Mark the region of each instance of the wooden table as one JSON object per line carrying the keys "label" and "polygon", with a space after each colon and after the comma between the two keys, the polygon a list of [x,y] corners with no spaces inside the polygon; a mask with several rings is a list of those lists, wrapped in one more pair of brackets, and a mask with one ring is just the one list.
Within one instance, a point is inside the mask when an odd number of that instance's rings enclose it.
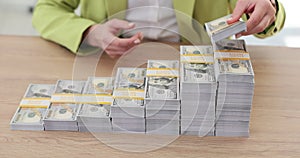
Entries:
{"label": "wooden table", "polygon": [[[113,157],[198,157],[228,157],[232,158],[251,157],[270,157],[274,158],[279,157],[300,157],[300,96],[299,92],[300,86],[300,49],[281,47],[257,46],[249,46],[248,49],[251,54],[252,61],[255,73],[255,93],[253,107],[251,115],[251,125],[250,129],[251,135],[249,138],[202,137],[186,136],[181,136],[168,145],[153,151],[137,153],[118,150],[103,143],[89,133],[57,131],[11,131],[9,125],[11,119],[29,83],[50,83],[54,84],[58,79],[70,79],[74,78],[78,79],[90,73],[84,71],[79,76],[74,75],[73,71],[78,59],[82,63],[94,60],[94,56],[79,58],[58,45],[46,41],[38,37],[0,36],[0,77],[1,82],[0,91],[0,158],[13,157]],[[110,60],[107,56],[103,56],[96,70],[92,71],[97,75],[107,75],[111,73],[110,67],[117,64],[132,63],[130,58],[124,59],[121,63],[117,60]],[[136,142],[124,143],[124,140],[141,137],[139,136],[117,135],[118,139],[113,140],[120,146],[130,146]],[[84,66],[75,71],[80,71],[94,68],[88,66],[84,68]],[[173,53],[172,57],[177,57]],[[155,142],[156,138],[151,138]]]}

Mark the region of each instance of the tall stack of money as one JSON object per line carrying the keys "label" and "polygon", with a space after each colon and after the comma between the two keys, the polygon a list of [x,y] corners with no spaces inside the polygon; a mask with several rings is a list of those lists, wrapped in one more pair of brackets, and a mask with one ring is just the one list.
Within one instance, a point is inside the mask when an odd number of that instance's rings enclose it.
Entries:
{"label": "tall stack of money", "polygon": [[249,128],[250,116],[254,91],[254,74],[249,54],[246,50],[245,44],[244,40],[231,40],[225,39],[215,43],[215,68],[218,84],[219,82],[218,88],[216,112],[216,136],[249,136]]}
{"label": "tall stack of money", "polygon": [[180,135],[180,107],[179,84],[179,62],[175,60],[149,60],[147,68],[146,87],[145,103],[146,109],[146,133],[149,134],[174,135]]}
{"label": "tall stack of money", "polygon": [[183,135],[211,136],[215,135],[214,134],[215,118],[215,105],[217,82],[216,84],[214,69],[214,63],[213,50],[212,46],[181,46],[180,49],[181,59],[180,57],[181,65],[180,89],[181,97],[181,131]]}
{"label": "tall stack of money", "polygon": [[46,114],[43,119],[45,126],[45,130],[57,130],[74,131],[78,131],[77,121],[76,116],[79,106],[80,99],[83,89],[85,85],[85,81],[62,80],[58,80],[55,89],[55,91],[51,98],[51,104],[48,109],[47,108]]}
{"label": "tall stack of money", "polygon": [[77,120],[80,133],[81,132],[111,132],[112,130],[111,121],[109,115],[110,111],[110,107],[112,103],[113,80],[113,78],[109,77],[89,77],[84,88],[82,98],[82,103],[78,111]]}
{"label": "tall stack of money", "polygon": [[47,84],[30,84],[27,89],[25,94],[10,123],[10,126],[12,130],[44,130],[44,125],[42,119],[44,116],[47,109],[50,104],[50,98],[54,91],[55,85]]}
{"label": "tall stack of money", "polygon": [[113,102],[111,108],[110,116],[112,119],[113,132],[130,133],[145,133],[145,111],[144,104],[145,82],[146,68],[118,68],[115,82],[114,86],[113,97]]}
{"label": "tall stack of money", "polygon": [[242,21],[238,21],[234,23],[230,24],[227,23],[227,20],[231,18],[231,15],[227,15],[227,16],[222,17],[212,21],[205,23],[206,30],[208,34],[211,38],[212,43],[217,42],[221,40],[236,34],[246,31],[247,29],[246,23]]}

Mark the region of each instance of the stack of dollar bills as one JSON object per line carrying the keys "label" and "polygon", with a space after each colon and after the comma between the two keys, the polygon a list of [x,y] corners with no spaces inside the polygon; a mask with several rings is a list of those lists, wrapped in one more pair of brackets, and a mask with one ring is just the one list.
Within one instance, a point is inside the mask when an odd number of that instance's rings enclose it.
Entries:
{"label": "stack of dollar bills", "polygon": [[228,24],[227,21],[227,20],[231,18],[231,15],[227,15],[218,19],[205,23],[206,30],[208,34],[211,38],[212,43],[213,43],[231,36],[242,32],[246,31],[247,29],[246,23],[242,21],[238,21],[232,24]]}
{"label": "stack of dollar bills", "polygon": [[149,60],[147,65],[146,90],[145,100],[146,112],[146,130],[147,134],[173,135],[180,135],[180,108],[179,85],[179,62],[176,60]]}
{"label": "stack of dollar bills", "polygon": [[130,133],[145,133],[145,111],[144,104],[145,82],[146,68],[118,68],[115,82],[114,86],[113,97],[113,102],[111,108],[110,116],[112,119],[113,132]]}
{"label": "stack of dollar bills", "polygon": [[45,127],[45,130],[59,130],[74,131],[78,131],[77,121],[76,116],[79,106],[78,102],[78,98],[81,96],[83,89],[85,85],[85,81],[62,80],[58,80],[55,89],[55,91],[51,98],[51,104],[48,109],[47,108],[46,114],[43,119]]}
{"label": "stack of dollar bills", "polygon": [[10,126],[12,130],[44,130],[43,120],[42,120],[50,103],[50,98],[54,91],[55,85],[47,84],[30,84],[27,89],[25,94],[10,123]]}
{"label": "stack of dollar bills", "polygon": [[180,81],[181,87],[181,131],[183,135],[214,136],[215,114],[215,105],[217,82],[216,84],[214,69],[214,63],[213,50],[212,46],[180,46],[181,59],[180,57],[181,65],[181,83]]}
{"label": "stack of dollar bills", "polygon": [[111,132],[112,130],[111,121],[109,115],[110,111],[110,107],[112,103],[113,80],[113,78],[109,77],[89,77],[85,86],[82,97],[82,103],[78,111],[77,117],[78,127],[80,132]]}
{"label": "stack of dollar bills", "polygon": [[254,91],[254,74],[249,54],[246,50],[245,44],[244,40],[233,40],[225,39],[215,43],[215,68],[217,79],[219,84],[218,87],[216,113],[216,136],[249,136],[249,128],[250,116]]}

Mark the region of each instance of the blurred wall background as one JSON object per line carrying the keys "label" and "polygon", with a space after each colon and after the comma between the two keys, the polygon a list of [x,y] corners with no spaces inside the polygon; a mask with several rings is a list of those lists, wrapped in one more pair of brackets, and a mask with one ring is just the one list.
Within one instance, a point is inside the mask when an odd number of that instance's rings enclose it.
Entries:
{"label": "blurred wall background", "polygon": [[[39,35],[34,29],[31,24],[31,20],[32,14],[30,10],[35,4],[37,0],[0,0],[0,20],[1,18],[0,27],[0,35],[27,35],[31,36],[32,35],[37,36]],[[286,20],[285,27],[281,32],[274,36],[266,39],[258,39],[252,36],[242,37],[244,40],[245,38],[248,45],[268,45],[283,46],[296,47],[300,47],[300,30],[299,11],[300,1],[284,0],[279,0],[284,4],[286,11],[287,16]]]}

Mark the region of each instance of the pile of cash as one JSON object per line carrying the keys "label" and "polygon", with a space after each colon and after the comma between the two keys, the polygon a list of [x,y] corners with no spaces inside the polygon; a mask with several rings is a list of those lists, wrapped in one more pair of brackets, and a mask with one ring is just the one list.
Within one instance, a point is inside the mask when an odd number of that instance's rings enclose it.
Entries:
{"label": "pile of cash", "polygon": [[181,131],[183,135],[212,136],[214,135],[215,115],[215,103],[217,83],[216,83],[214,71],[214,63],[213,50],[212,46],[180,46],[181,59],[180,57],[181,65],[181,72],[180,83],[181,87],[180,91],[181,95]]}
{"label": "pile of cash", "polygon": [[45,115],[46,111],[50,104],[50,98],[54,91],[55,85],[47,84],[30,84],[28,87],[24,96],[10,123],[10,126],[12,130],[44,130],[44,124],[43,120],[42,120]]}
{"label": "pile of cash", "polygon": [[176,60],[148,60],[146,80],[146,93],[145,97],[146,115],[146,133],[149,134],[172,135],[180,135],[180,108],[179,85],[179,62]]}
{"label": "pile of cash", "polygon": [[176,60],[148,60],[147,68],[119,67],[115,78],[109,77],[89,77],[87,81],[58,80],[56,85],[30,84],[19,106],[10,123],[11,129],[16,130],[64,130],[69,131],[94,132],[139,133],[145,134],[172,135],[220,136],[249,136],[249,129],[250,117],[254,92],[254,74],[249,54],[246,49],[245,40],[230,40],[224,38],[246,31],[246,22],[238,21],[232,24],[227,24],[227,20],[232,16],[228,15],[205,24],[207,32],[210,36],[212,45],[193,46],[184,45],[180,47],[180,63]]}
{"label": "pile of cash", "polygon": [[85,85],[85,81],[60,80],[58,80],[55,89],[55,91],[51,98],[51,104],[47,110],[45,115],[43,119],[45,128],[45,130],[59,130],[74,131],[78,131],[77,120],[77,116],[76,115],[80,104],[76,103],[78,102],[78,97],[80,97],[82,93],[83,89]]}
{"label": "pile of cash", "polygon": [[211,37],[212,43],[217,42],[221,40],[229,37],[236,34],[246,31],[247,29],[246,23],[242,21],[238,21],[232,24],[228,24],[227,21],[227,20],[231,18],[231,15],[227,15],[218,19],[205,23],[206,30],[209,36]]}
{"label": "pile of cash", "polygon": [[254,74],[250,59],[249,53],[246,51],[245,44],[244,40],[231,40],[225,39],[215,43],[215,67],[217,79],[219,84],[218,89],[216,111],[216,136],[249,136],[249,127],[250,117],[252,102],[254,91]]}
{"label": "pile of cash", "polygon": [[114,86],[113,97],[113,102],[111,108],[110,116],[112,119],[113,132],[130,133],[145,133],[145,110],[144,101],[146,68],[118,68],[115,82]]}
{"label": "pile of cash", "polygon": [[109,77],[89,77],[84,88],[82,98],[82,103],[78,111],[77,117],[78,127],[80,132],[111,132],[112,130],[111,121],[109,115],[110,111],[110,107],[112,103],[113,80],[113,78]]}

